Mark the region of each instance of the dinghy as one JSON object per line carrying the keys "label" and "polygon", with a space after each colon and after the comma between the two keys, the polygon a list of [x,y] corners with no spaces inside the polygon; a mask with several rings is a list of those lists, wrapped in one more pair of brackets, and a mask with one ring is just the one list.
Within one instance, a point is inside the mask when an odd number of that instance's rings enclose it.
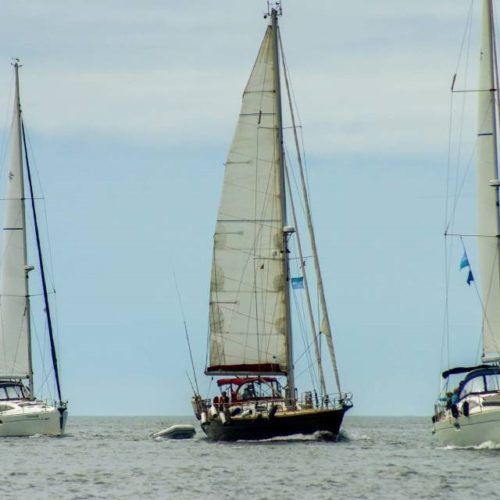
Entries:
{"label": "dinghy", "polygon": [[185,424],[175,424],[163,430],[156,432],[151,435],[152,438],[157,438],[180,439],[191,439],[196,434],[196,430],[193,425]]}

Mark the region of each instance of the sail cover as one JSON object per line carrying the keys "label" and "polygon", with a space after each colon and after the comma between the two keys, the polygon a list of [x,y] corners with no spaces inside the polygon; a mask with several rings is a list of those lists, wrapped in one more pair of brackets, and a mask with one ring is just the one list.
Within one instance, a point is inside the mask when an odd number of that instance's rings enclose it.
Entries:
{"label": "sail cover", "polygon": [[17,91],[16,91],[13,117],[9,168],[6,174],[7,190],[6,188],[3,236],[3,248],[0,262],[1,266],[0,273],[0,378],[17,378],[28,377],[30,370],[30,365],[27,286],[26,276],[26,247],[24,222],[24,188],[22,158],[19,103]]}
{"label": "sail cover", "polygon": [[499,237],[497,195],[496,189],[490,185],[490,181],[498,177],[497,168],[495,113],[495,82],[492,64],[491,15],[490,7],[491,2],[484,0],[481,45],[481,49],[478,116],[477,162],[476,171],[477,180],[478,226],[478,240],[480,267],[480,280],[483,304],[483,361],[491,361],[500,359],[500,294]]}
{"label": "sail cover", "polygon": [[242,106],[234,137],[226,163],[223,187],[215,233],[210,296],[210,329],[208,373],[254,373],[287,373],[287,342],[285,296],[283,221],[281,209],[280,154],[275,76],[274,47],[272,27],[268,26],[259,53],[243,95]]}

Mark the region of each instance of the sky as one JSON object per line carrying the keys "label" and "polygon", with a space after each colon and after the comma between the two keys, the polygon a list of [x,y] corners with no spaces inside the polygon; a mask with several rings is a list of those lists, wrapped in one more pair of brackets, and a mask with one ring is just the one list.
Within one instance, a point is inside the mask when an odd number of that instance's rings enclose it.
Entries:
{"label": "sky", "polygon": [[[39,201],[49,224],[51,276],[56,288],[57,330],[63,389],[73,415],[189,415],[191,391],[186,375],[190,365],[174,274],[177,281],[202,389],[208,385],[202,374],[205,362],[212,239],[225,159],[239,111],[241,96],[266,27],[264,1],[127,1],[0,0],[2,15],[0,19],[0,158],[4,158],[13,91],[12,57],[20,57],[23,114],[44,199]],[[285,0],[281,32],[301,119],[318,244],[333,326],[343,389],[354,393],[354,415],[431,415],[439,386],[445,293],[443,237],[451,108],[461,113],[463,101],[450,101],[450,84],[458,64],[470,0],[404,2],[388,0],[317,1],[313,3]],[[458,252],[450,283],[454,294],[450,304],[451,363],[475,363],[480,326],[478,299],[458,270]],[[474,177],[466,175],[459,212],[466,228],[473,222]],[[473,97],[464,105],[463,156],[470,154],[475,125]],[[473,85],[476,67],[473,50],[467,77],[456,82]],[[475,247],[471,244],[471,263],[475,266]],[[471,38],[472,48],[478,33],[474,27]],[[472,17],[473,26],[478,24],[477,8]]]}

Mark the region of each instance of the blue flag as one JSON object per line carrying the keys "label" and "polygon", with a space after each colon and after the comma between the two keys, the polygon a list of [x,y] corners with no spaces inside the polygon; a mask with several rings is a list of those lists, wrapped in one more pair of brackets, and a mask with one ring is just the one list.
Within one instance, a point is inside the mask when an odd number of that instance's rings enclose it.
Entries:
{"label": "blue flag", "polygon": [[470,264],[465,250],[462,258],[460,262],[460,270],[466,267],[469,267],[470,270]]}
{"label": "blue flag", "polygon": [[303,289],[304,287],[304,278],[302,277],[292,277],[291,281],[292,287],[292,289]]}
{"label": "blue flag", "polygon": [[475,281],[474,280],[474,277],[472,272],[470,269],[468,275],[467,279],[467,283],[470,287],[471,282]]}

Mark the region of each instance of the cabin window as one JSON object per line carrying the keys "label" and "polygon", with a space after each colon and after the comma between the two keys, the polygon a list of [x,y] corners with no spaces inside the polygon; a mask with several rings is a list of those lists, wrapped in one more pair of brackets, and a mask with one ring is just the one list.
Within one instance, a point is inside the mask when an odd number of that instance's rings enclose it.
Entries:
{"label": "cabin window", "polygon": [[4,386],[4,388],[7,393],[7,398],[10,399],[23,399],[24,397],[23,391],[21,387],[16,385],[14,386]]}
{"label": "cabin window", "polygon": [[500,391],[500,374],[491,374],[485,376],[486,384],[486,390],[489,391]]}
{"label": "cabin window", "polygon": [[4,387],[0,387],[0,400],[4,400],[8,399],[7,395],[5,391],[5,389]]}
{"label": "cabin window", "polygon": [[484,392],[485,388],[484,387],[484,380],[482,376],[480,376],[470,380],[466,383],[462,389],[460,396],[462,397],[468,394],[473,393]]}

